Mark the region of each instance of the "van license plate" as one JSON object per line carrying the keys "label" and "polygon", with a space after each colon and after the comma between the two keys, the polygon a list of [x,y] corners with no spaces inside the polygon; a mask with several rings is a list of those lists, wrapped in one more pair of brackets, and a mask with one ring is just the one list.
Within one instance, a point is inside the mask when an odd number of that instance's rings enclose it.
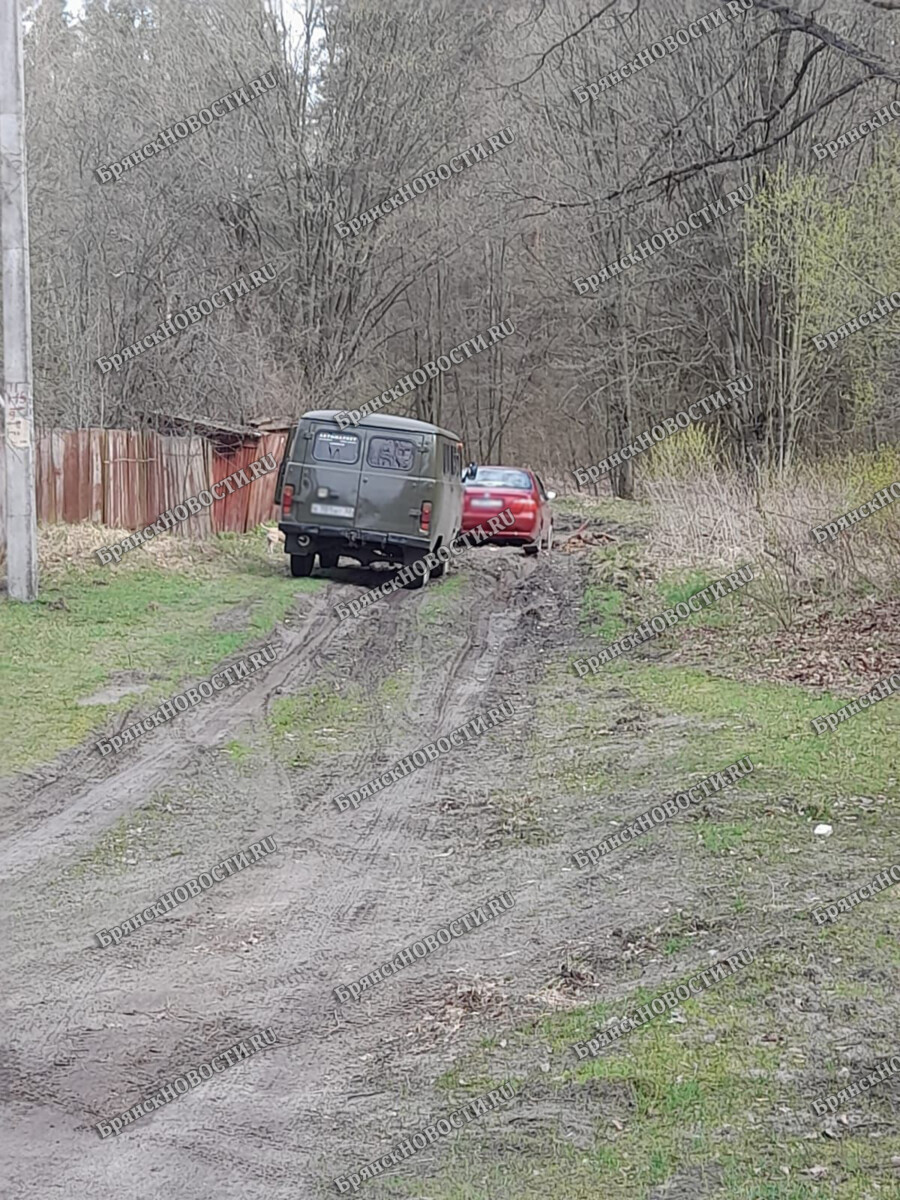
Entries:
{"label": "van license plate", "polygon": [[310,505],[312,514],[327,516],[350,518],[354,516],[354,508],[345,506],[322,504],[314,504]]}
{"label": "van license plate", "polygon": [[503,500],[495,499],[479,498],[472,500],[472,507],[483,508],[502,508]]}

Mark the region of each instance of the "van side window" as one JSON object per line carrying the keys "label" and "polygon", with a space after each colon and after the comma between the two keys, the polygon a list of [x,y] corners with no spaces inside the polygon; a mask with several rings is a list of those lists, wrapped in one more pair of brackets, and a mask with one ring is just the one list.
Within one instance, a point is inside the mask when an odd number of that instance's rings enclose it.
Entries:
{"label": "van side window", "polygon": [[372,437],[369,443],[367,458],[368,465],[372,467],[404,471],[410,471],[413,465],[415,452],[414,442],[401,438]]}
{"label": "van side window", "polygon": [[352,464],[357,462],[359,455],[359,438],[355,435],[333,432],[325,430],[317,433],[314,440],[312,454],[313,458],[319,461]]}

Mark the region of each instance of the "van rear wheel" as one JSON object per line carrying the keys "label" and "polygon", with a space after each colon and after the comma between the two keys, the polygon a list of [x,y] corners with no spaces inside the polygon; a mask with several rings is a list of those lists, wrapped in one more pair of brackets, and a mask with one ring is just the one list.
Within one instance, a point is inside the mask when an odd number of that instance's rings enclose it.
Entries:
{"label": "van rear wheel", "polygon": [[[405,586],[410,590],[418,590],[424,588],[430,576],[429,569],[424,569],[421,573],[413,572],[410,580]],[[424,558],[415,560],[411,560],[405,565],[412,569],[413,562],[417,561],[422,563],[423,568],[425,567]]]}
{"label": "van rear wheel", "polygon": [[290,554],[290,563],[291,575],[294,577],[307,577],[311,574],[313,566],[313,555],[306,555]]}
{"label": "van rear wheel", "polygon": [[432,579],[439,579],[445,576],[447,569],[447,560],[443,561],[439,561],[437,565],[431,570],[430,575]]}

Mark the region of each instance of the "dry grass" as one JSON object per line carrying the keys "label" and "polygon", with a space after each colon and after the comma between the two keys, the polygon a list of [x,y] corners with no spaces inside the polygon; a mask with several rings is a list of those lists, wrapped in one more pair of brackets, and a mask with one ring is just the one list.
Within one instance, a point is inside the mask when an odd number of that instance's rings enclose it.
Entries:
{"label": "dry grass", "polygon": [[798,595],[836,595],[865,588],[881,595],[894,592],[900,568],[900,503],[861,521],[831,542],[815,543],[812,528],[828,523],[875,494],[885,484],[876,479],[868,486],[844,479],[836,471],[799,469],[783,479],[764,482],[756,489],[735,474],[705,470],[690,477],[655,478],[644,486],[654,514],[650,534],[651,551],[658,560],[673,566],[728,567],[747,561],[761,565],[771,587]]}
{"label": "dry grass", "polygon": [[[209,540],[201,541],[178,535],[174,531],[156,536],[152,540],[125,553],[118,564],[109,564],[109,569],[118,573],[150,569],[178,572],[197,571],[203,572],[227,566],[237,555],[241,560],[267,552],[266,529],[245,535],[218,535]],[[77,524],[41,525],[38,531],[39,570],[42,575],[55,577],[71,569],[97,568],[101,566],[95,551],[124,540],[132,531],[84,522]],[[0,548],[0,564],[5,564],[5,548]]]}

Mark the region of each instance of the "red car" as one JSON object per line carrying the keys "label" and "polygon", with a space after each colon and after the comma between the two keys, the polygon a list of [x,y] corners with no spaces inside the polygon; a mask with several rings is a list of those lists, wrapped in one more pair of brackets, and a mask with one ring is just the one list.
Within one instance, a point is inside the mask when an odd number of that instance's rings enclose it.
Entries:
{"label": "red car", "polygon": [[486,525],[489,518],[509,508],[515,519],[512,525],[486,540],[491,544],[521,546],[527,554],[537,554],[542,548],[549,551],[552,547],[553,529],[550,501],[555,498],[556,492],[546,491],[539,477],[529,470],[499,466],[477,466],[474,476],[465,477],[462,532],[465,533],[480,525]]}

